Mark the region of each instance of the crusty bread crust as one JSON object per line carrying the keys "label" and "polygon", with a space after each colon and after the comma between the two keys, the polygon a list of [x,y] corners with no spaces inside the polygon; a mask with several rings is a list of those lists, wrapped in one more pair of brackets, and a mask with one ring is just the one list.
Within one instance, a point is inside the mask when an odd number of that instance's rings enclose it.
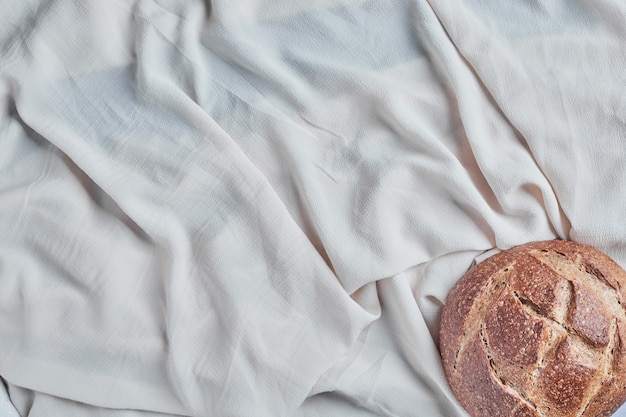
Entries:
{"label": "crusty bread crust", "polygon": [[550,417],[607,417],[614,413],[626,399],[626,272],[606,255],[588,246],[569,241],[555,240],[525,244],[497,254],[470,269],[450,292],[443,310],[440,328],[440,349],[445,372],[452,390],[461,404],[472,417],[523,416]]}

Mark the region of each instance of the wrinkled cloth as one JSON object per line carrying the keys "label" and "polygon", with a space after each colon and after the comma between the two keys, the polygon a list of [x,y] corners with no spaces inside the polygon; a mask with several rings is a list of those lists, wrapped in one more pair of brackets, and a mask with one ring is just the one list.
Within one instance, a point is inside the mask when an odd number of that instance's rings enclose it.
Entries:
{"label": "wrinkled cloth", "polygon": [[2,0],[0,38],[0,383],[0,405],[7,416],[93,416],[112,417],[201,416],[409,416],[466,417],[446,383],[438,355],[438,320],[446,294],[471,265],[500,250],[533,240],[570,239],[597,247],[626,267],[626,162],[626,6],[618,0],[525,0],[509,4],[471,0],[312,0],[183,1],[179,0]]}

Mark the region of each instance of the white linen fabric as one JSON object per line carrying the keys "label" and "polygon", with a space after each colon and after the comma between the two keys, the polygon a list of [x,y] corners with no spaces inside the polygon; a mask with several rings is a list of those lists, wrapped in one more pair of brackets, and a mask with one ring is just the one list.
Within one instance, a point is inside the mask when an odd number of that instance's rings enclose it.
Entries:
{"label": "white linen fabric", "polygon": [[438,355],[438,318],[447,293],[470,265],[495,252],[527,241],[562,238],[593,245],[626,267],[626,95],[626,6],[619,0],[523,0],[509,3],[468,0],[215,0],[0,0],[0,60],[0,406],[2,415],[135,417],[154,416],[466,416],[447,387]]}

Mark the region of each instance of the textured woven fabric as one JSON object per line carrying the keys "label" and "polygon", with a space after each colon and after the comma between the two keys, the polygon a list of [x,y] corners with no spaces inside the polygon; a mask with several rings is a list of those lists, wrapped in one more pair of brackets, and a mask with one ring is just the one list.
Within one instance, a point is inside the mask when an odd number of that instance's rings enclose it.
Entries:
{"label": "textured woven fabric", "polygon": [[493,252],[533,240],[560,238],[593,245],[626,267],[626,162],[626,6],[619,0],[519,1],[507,4],[474,0],[362,0],[188,0],[0,0],[0,235],[0,390],[22,417],[75,416],[131,417],[158,416],[399,416],[465,417],[446,384],[437,350],[439,313],[448,291],[471,264]]}

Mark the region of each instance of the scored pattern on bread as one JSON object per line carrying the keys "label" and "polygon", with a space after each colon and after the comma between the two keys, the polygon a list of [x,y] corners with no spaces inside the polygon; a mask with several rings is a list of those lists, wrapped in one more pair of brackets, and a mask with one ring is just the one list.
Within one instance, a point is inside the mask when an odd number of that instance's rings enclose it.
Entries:
{"label": "scored pattern on bread", "polygon": [[626,311],[622,305],[624,294],[622,288],[626,282],[626,273],[607,256],[583,245],[565,241],[533,242],[501,253],[471,269],[450,293],[442,315],[440,345],[445,372],[455,395],[472,416],[506,416],[567,417],[610,416],[626,398],[626,371],[623,339],[626,335]]}

